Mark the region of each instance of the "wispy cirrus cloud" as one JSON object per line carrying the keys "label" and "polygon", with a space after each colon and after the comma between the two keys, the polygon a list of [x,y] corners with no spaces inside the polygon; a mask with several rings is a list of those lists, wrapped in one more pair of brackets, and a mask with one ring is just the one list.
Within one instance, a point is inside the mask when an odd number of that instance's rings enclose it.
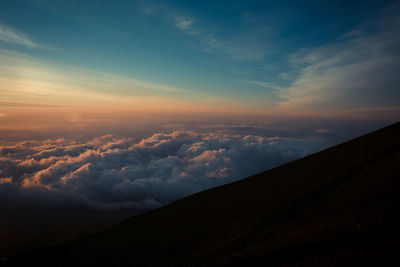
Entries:
{"label": "wispy cirrus cloud", "polygon": [[280,96],[285,100],[282,105],[300,108],[337,110],[342,109],[377,108],[391,106],[400,106],[400,94],[398,88],[400,81],[398,74],[395,70],[400,70],[400,54],[398,50],[400,43],[400,27],[393,27],[387,30],[370,35],[361,36],[333,44],[322,46],[309,52],[296,54],[291,58],[292,62],[299,70],[299,76],[287,87],[280,91]]}
{"label": "wispy cirrus cloud", "polygon": [[273,83],[261,81],[250,80],[246,80],[246,82],[257,85],[258,86],[271,89],[275,90],[279,90],[283,88],[283,86],[280,86]]}
{"label": "wispy cirrus cloud", "polygon": [[176,22],[175,25],[178,28],[182,30],[186,30],[190,29],[193,22],[193,20],[189,18],[190,19],[178,17],[175,17]]}
{"label": "wispy cirrus cloud", "polygon": [[167,20],[175,27],[181,30],[185,31],[189,31],[192,27],[193,21],[194,23],[194,18],[188,15],[185,15],[174,10],[165,5],[146,2],[139,2],[137,5],[137,9],[143,14],[147,16],[157,16]]}
{"label": "wispy cirrus cloud", "polygon": [[4,25],[0,23],[0,41],[6,43],[11,44],[15,44],[23,46],[30,48],[35,48],[48,49],[48,47],[38,43],[32,40],[28,35],[10,27]]}
{"label": "wispy cirrus cloud", "polygon": [[344,34],[334,42],[311,48],[302,48],[288,57],[289,72],[281,72],[277,77],[284,85],[274,82],[268,82],[256,80],[243,80],[247,82],[272,91],[279,97],[277,101],[277,110],[286,111],[303,111],[312,113],[316,111],[327,114],[355,114],[359,115],[378,114],[382,116],[397,117],[400,111],[400,91],[398,87],[400,80],[398,73],[400,69],[400,12],[400,1],[377,12],[376,17],[364,22],[357,27]]}
{"label": "wispy cirrus cloud", "polygon": [[[202,51],[209,53],[218,53],[226,55],[230,59],[240,61],[254,60],[258,61],[264,59],[266,55],[266,50],[265,43],[252,37],[257,36],[263,36],[264,32],[259,32],[257,28],[253,36],[251,36],[247,33],[243,34],[239,33],[234,36],[226,37],[219,36],[216,32],[209,29],[209,25],[203,21],[197,19],[191,15],[179,11],[166,5],[145,2],[147,3],[140,2],[137,6],[137,8],[143,15],[157,17],[167,21],[174,27],[189,35],[198,39],[202,45]],[[253,31],[249,34],[252,35]]]}
{"label": "wispy cirrus cloud", "polygon": [[177,108],[192,102],[196,107],[192,100],[194,95],[198,102],[207,101],[208,95],[198,92],[145,80],[138,79],[133,77],[78,67],[53,63],[20,53],[3,49],[0,49],[0,97],[4,103],[23,103],[31,105],[56,105],[85,106],[99,105],[104,106],[134,106],[140,109],[145,109],[169,106]]}
{"label": "wispy cirrus cloud", "polygon": [[289,85],[281,86],[274,83],[259,81],[246,81],[275,91],[279,98],[278,108],[284,110],[297,110],[315,112],[363,113],[380,112],[390,115],[399,114],[400,108],[400,91],[398,87],[400,80],[398,73],[400,69],[400,1],[378,11],[376,16],[361,24],[343,35],[334,42],[311,48],[302,48],[287,58],[291,74],[282,73],[277,76],[286,84],[290,81]]}

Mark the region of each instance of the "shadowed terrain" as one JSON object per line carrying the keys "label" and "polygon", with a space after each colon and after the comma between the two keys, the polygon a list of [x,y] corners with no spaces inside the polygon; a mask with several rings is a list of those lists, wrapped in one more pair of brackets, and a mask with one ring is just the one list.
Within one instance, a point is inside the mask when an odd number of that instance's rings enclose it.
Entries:
{"label": "shadowed terrain", "polygon": [[398,205],[400,201],[400,122],[385,128],[334,147],[237,182],[201,192],[154,211],[127,219],[106,231],[56,246],[33,250],[4,259],[0,263],[5,266],[40,264],[44,266],[108,265],[157,266],[211,266],[215,265],[246,266],[267,265],[296,266],[379,265],[396,265],[400,263],[397,249],[400,239],[400,215]]}

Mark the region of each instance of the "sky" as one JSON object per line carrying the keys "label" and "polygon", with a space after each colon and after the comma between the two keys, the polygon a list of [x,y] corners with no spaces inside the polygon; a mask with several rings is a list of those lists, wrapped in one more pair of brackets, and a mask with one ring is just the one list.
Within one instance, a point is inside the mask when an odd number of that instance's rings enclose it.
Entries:
{"label": "sky", "polygon": [[125,108],[134,112],[291,115],[355,116],[391,118],[399,115],[399,37],[399,1],[241,1],[164,1],[77,1],[18,0],[0,2],[0,99],[3,107],[2,118],[13,112],[11,107],[54,106],[60,107],[114,109]]}
{"label": "sky", "polygon": [[400,117],[400,1],[288,1],[178,1],[102,0],[92,1],[62,0],[0,0],[0,240],[13,240],[0,245],[0,257],[26,245],[65,240],[98,229],[118,220],[159,207],[191,194],[240,179],[283,164],[398,121]]}

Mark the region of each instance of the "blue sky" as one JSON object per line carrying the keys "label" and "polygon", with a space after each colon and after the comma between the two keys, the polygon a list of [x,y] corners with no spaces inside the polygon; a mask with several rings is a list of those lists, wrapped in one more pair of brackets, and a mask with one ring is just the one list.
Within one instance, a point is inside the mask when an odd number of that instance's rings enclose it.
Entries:
{"label": "blue sky", "polygon": [[[21,82],[21,74],[31,73],[17,89],[5,83],[0,85],[4,90],[0,100],[11,103],[74,105],[72,99],[79,97],[78,105],[90,105],[89,98],[99,98],[100,105],[116,106],[139,102],[138,106],[148,106],[150,102],[156,103],[167,102],[172,106],[186,107],[191,105],[196,110],[206,109],[231,112],[237,108],[247,113],[295,112],[336,112],[381,110],[398,113],[400,92],[398,88],[399,52],[399,1],[228,1],[133,1],[80,1],[15,0],[0,2],[0,55],[6,67],[14,66],[13,70],[2,71],[1,76]],[[36,88],[37,84],[42,92],[39,97],[35,89],[18,91],[22,87]],[[102,99],[114,97],[115,101],[103,104]]]}

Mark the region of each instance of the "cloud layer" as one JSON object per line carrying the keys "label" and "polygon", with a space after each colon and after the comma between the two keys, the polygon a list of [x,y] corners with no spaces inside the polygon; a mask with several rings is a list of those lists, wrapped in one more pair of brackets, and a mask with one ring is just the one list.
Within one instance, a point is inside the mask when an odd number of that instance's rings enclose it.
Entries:
{"label": "cloud layer", "polygon": [[314,49],[302,50],[292,55],[289,60],[293,68],[298,70],[298,75],[288,88],[277,88],[279,96],[283,99],[282,106],[295,108],[325,110],[359,110],[372,111],[380,109],[398,111],[400,107],[400,91],[397,86],[400,81],[398,73],[400,66],[400,15],[400,3],[398,1],[378,11],[376,17],[358,26],[335,42],[323,45]]}
{"label": "cloud layer", "polygon": [[48,48],[44,46],[39,44],[32,40],[25,34],[9,27],[5,26],[0,23],[0,41],[2,42],[21,45],[30,48]]}
{"label": "cloud layer", "polygon": [[[219,98],[212,96],[213,102],[208,99],[212,98],[208,94],[139,79],[110,72],[103,72],[71,65],[54,63],[29,55],[0,48],[0,97],[3,106],[11,105],[26,106],[34,105],[39,106],[53,105],[84,107],[133,107],[137,110],[154,111],[162,110],[173,111],[185,109],[189,111],[195,111],[206,108],[213,110],[219,109],[210,105],[216,102],[222,102]],[[0,23],[0,43],[2,27]]]}
{"label": "cloud layer", "polygon": [[[268,35],[270,30],[265,27],[259,27],[252,24],[250,28],[246,29],[246,32],[236,30],[234,35],[223,37],[215,31],[216,25],[203,21],[190,14],[172,6],[161,4],[157,4],[146,2],[138,2],[137,9],[143,14],[147,16],[152,16],[163,20],[184,33],[196,38],[202,46],[202,51],[209,53],[219,53],[223,54],[232,60],[239,61],[260,61],[264,59],[266,55],[267,46],[265,41],[261,38]],[[240,18],[248,23],[250,17],[254,16],[247,12]],[[209,29],[214,28],[214,31]]]}
{"label": "cloud layer", "polygon": [[2,204],[28,202],[33,206],[32,201],[42,206],[53,205],[62,206],[66,203],[77,203],[98,210],[122,209],[127,208],[142,210],[147,210],[158,207],[185,196],[208,188],[237,180],[311,153],[312,146],[293,139],[217,132],[213,133],[201,134],[189,131],[176,131],[171,133],[157,133],[147,138],[137,140],[130,138],[120,138],[110,135],[102,136],[86,142],[62,139],[41,141],[29,140],[0,147],[0,192]]}

